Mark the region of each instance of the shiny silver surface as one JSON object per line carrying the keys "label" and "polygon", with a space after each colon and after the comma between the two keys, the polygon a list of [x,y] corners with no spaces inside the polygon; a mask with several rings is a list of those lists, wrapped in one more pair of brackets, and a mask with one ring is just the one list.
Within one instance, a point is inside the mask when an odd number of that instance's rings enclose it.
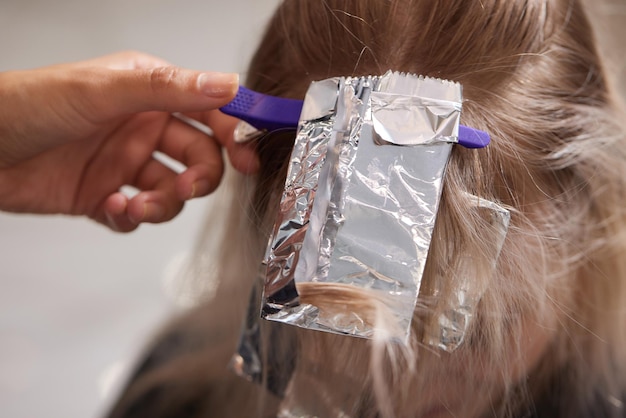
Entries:
{"label": "shiny silver surface", "polygon": [[461,87],[456,83],[390,72],[380,77],[338,78],[313,83],[307,94],[278,216],[265,260],[267,266],[262,313],[265,318],[308,328],[362,337],[372,337],[377,324],[355,305],[347,308],[340,306],[342,302],[325,301],[319,306],[300,302],[298,286],[313,283],[322,290],[326,284],[364,299],[364,306],[376,300],[376,309],[381,309],[388,320],[384,327],[392,339],[407,340],[437,212],[446,167],[452,144],[456,141],[461,107]]}

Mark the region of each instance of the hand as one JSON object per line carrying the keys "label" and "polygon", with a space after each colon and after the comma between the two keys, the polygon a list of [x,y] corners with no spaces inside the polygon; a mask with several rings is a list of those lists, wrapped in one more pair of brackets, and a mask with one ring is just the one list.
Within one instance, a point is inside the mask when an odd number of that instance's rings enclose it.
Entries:
{"label": "hand", "polygon": [[[212,110],[229,102],[237,92],[238,78],[234,74],[205,73],[173,67],[158,58],[135,52],[125,52],[80,63],[66,64],[34,70],[0,73],[0,211],[85,215],[118,231],[132,231],[142,222],[156,223],[170,220],[180,212],[185,200],[211,193],[218,185],[223,173],[222,146],[227,148],[233,167],[245,173],[255,172],[259,166],[253,149],[232,142],[232,132],[237,120]],[[211,126],[217,138],[211,138],[172,117],[170,112],[182,112]],[[187,169],[178,175],[151,157],[154,151],[160,151],[185,164]],[[142,191],[130,200],[118,191],[125,183]]]}

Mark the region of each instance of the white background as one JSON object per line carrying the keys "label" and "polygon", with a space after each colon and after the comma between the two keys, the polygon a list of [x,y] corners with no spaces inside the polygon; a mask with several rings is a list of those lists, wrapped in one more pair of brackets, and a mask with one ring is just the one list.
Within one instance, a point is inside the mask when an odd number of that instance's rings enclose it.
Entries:
{"label": "white background", "polygon": [[[103,412],[115,391],[111,385],[135,359],[143,343],[171,311],[174,304],[163,288],[175,261],[188,251],[207,214],[207,198],[187,205],[181,216],[166,225],[144,226],[129,235],[115,234],[87,220],[62,217],[0,214],[0,416],[13,418],[32,417],[95,417]],[[124,49],[135,49],[155,54],[179,65],[199,69],[242,72],[257,41],[259,33],[278,0],[183,0],[0,0],[0,71],[41,66],[66,61],[80,60]],[[623,43],[626,11],[625,0],[607,0],[608,6],[589,0],[601,18],[601,29],[612,31],[614,42],[607,51],[614,60],[613,68],[624,73]]]}
{"label": "white background", "polygon": [[[24,215],[0,214],[0,416],[9,418],[42,417],[95,417],[102,414],[115,391],[111,385],[131,365],[145,341],[172,310],[173,303],[164,290],[164,282],[175,260],[191,249],[195,236],[207,215],[207,198],[190,203],[178,218],[164,225],[145,225],[132,234],[116,234],[88,220],[58,216],[41,217]],[[189,68],[243,73],[261,32],[278,0],[183,0],[0,0],[0,71],[43,66],[60,62],[80,60],[124,49],[134,49],[148,52]]]}

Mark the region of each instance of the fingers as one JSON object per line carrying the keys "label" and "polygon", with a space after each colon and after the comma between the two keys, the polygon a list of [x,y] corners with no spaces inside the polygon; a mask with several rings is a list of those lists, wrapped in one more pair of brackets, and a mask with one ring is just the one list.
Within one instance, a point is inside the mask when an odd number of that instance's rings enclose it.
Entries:
{"label": "fingers", "polygon": [[[238,120],[217,111],[210,111],[226,104],[234,98],[239,85],[238,75],[221,73],[194,71],[170,66],[162,67],[149,67],[150,63],[159,63],[158,58],[140,55],[141,59],[134,56],[135,62],[131,65],[140,69],[112,71],[107,77],[101,78],[103,84],[98,87],[103,94],[93,96],[103,98],[94,108],[99,109],[98,115],[93,115],[94,120],[104,121],[124,114],[152,110],[189,113],[202,112],[200,119],[212,127],[220,144],[226,148],[233,167],[244,174],[255,174],[259,168],[258,159],[253,144],[238,144],[233,141],[233,132]],[[122,57],[121,61],[130,59]]]}
{"label": "fingers", "polygon": [[222,146],[226,148],[231,164],[235,169],[244,174],[254,174],[258,172],[260,164],[254,143],[235,143],[233,135],[234,131],[239,119],[224,114],[219,111],[205,112],[202,116],[203,122],[213,129],[215,137]]}
{"label": "fingers", "polygon": [[219,183],[220,178],[215,178],[216,170],[209,166],[201,164],[197,164],[190,167],[184,172],[177,177],[175,187],[177,195],[179,199],[187,200],[208,195],[216,189]]}
{"label": "fingers", "polygon": [[238,74],[202,72],[173,67],[159,67],[146,69],[124,70],[92,69],[94,75],[88,80],[93,91],[91,108],[93,114],[89,116],[102,123],[122,116],[139,112],[154,110],[172,112],[184,112],[205,111],[225,105],[235,96],[238,88]]}
{"label": "fingers", "polygon": [[161,58],[141,52],[135,51],[123,51],[112,54],[95,58],[90,60],[77,63],[76,64],[84,67],[91,66],[100,66],[112,69],[125,69],[129,70],[136,69],[145,69],[170,66],[173,64]]}
{"label": "fingers", "polygon": [[172,188],[163,188],[139,193],[129,201],[127,211],[129,220],[137,224],[144,223],[159,223],[169,221],[179,214],[184,205],[184,201],[179,200],[174,196]]}
{"label": "fingers", "polygon": [[102,214],[96,217],[97,220],[117,232],[130,232],[134,230],[142,223],[159,223],[168,221],[175,217],[182,209],[185,204],[177,199],[172,199],[171,191],[165,190],[151,190],[153,191],[141,192],[131,199],[129,199],[123,194],[119,192],[110,195],[103,204]]}
{"label": "fingers", "polygon": [[134,186],[143,191],[134,197],[129,202],[128,212],[130,220],[136,223],[145,222],[152,223],[156,223],[168,221],[175,217],[182,210],[185,199],[181,199],[177,196],[175,186],[177,177],[175,173],[156,160],[150,160],[142,170],[135,183]]}
{"label": "fingers", "polygon": [[165,131],[159,146],[159,150],[186,165],[187,169],[176,178],[175,190],[179,199],[184,200],[207,195],[216,189],[222,177],[224,168],[221,147],[215,140],[177,120],[173,118]]}
{"label": "fingers", "polygon": [[156,149],[189,167],[179,175],[155,159],[149,159],[138,171],[134,179],[129,183],[142,191],[130,199],[119,193],[112,194],[105,201],[96,219],[118,232],[128,232],[133,230],[141,223],[156,223],[168,221],[175,217],[182,209],[185,201],[192,198],[206,195],[215,190],[218,186],[223,173],[223,164],[221,147],[215,140],[172,117],[162,130]]}
{"label": "fingers", "polygon": [[161,58],[142,52],[129,50],[98,57],[83,61],[58,64],[47,68],[57,68],[67,70],[82,68],[98,67],[121,70],[144,69],[171,66],[172,64]]}
{"label": "fingers", "polygon": [[142,191],[130,199],[120,193],[114,193],[107,198],[102,208],[104,215],[104,223],[114,230],[120,232],[128,232],[134,230],[142,223],[159,223],[169,221],[179,214],[184,205],[184,199],[178,197],[176,191],[176,174],[157,160],[151,159],[143,167],[132,185]]}
{"label": "fingers", "polygon": [[110,195],[103,204],[102,216],[95,219],[117,232],[130,232],[136,229],[140,225],[130,219],[127,212],[128,204],[128,198],[120,192]]}

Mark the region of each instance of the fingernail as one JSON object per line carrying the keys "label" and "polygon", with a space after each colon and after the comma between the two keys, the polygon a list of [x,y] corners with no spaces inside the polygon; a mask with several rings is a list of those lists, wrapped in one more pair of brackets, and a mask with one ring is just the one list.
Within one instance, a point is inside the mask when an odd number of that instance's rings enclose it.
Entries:
{"label": "fingernail", "polygon": [[210,182],[206,180],[198,180],[192,184],[192,189],[190,194],[189,199],[207,194],[210,188]]}
{"label": "fingernail", "polygon": [[216,97],[221,97],[234,95],[238,89],[239,83],[239,75],[234,73],[225,73],[207,72],[199,75],[197,81],[198,89],[207,96]]}
{"label": "fingernail", "polygon": [[146,221],[150,222],[153,221],[157,221],[163,218],[165,212],[164,208],[160,205],[153,203],[144,203],[143,210],[144,208],[143,215],[141,221]]}
{"label": "fingernail", "polygon": [[119,231],[119,228],[116,222],[113,217],[109,213],[105,212],[105,215],[109,228],[114,231]]}

